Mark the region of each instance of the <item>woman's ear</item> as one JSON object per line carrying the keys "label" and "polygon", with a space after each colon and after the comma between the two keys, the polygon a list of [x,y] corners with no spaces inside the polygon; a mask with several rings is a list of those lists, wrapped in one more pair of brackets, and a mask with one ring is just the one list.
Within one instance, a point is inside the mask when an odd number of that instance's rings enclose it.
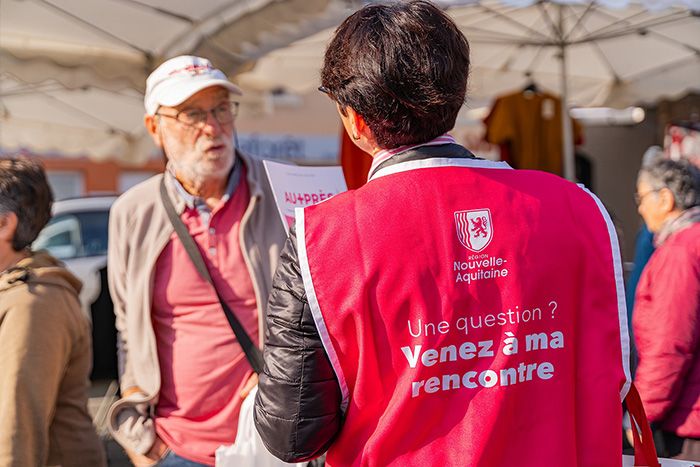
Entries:
{"label": "woman's ear", "polygon": [[673,212],[677,208],[673,194],[670,189],[666,188],[660,189],[658,194],[659,200],[659,206],[664,212],[669,213]]}
{"label": "woman's ear", "polygon": [[381,149],[377,146],[373,133],[362,116],[349,106],[342,107],[337,103],[337,108],[342,122],[345,129],[355,145],[365,152],[372,155]]}
{"label": "woman's ear", "polygon": [[361,136],[371,136],[371,131],[369,135],[367,132],[369,129],[363,117],[352,108],[348,106],[345,110],[347,114],[350,126],[352,132],[350,136],[355,140],[359,140]]}

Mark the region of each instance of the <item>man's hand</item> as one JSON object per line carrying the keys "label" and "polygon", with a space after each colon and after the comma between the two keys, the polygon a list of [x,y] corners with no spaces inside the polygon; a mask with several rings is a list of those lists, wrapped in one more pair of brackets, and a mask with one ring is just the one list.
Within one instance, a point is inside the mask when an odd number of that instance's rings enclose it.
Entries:
{"label": "man's hand", "polygon": [[168,449],[167,445],[157,436],[154,444],[146,455],[138,454],[128,450],[125,450],[134,467],[148,467],[156,465],[159,460],[165,455]]}
{"label": "man's hand", "polygon": [[241,399],[245,399],[253,388],[258,384],[258,380],[259,380],[257,373],[253,372],[249,378],[245,385],[241,391],[240,394]]}

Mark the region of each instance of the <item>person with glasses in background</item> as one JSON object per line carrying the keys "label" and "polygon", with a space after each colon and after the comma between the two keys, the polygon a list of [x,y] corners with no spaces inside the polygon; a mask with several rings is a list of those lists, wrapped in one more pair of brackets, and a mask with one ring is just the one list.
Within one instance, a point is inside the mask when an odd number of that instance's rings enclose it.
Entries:
{"label": "person with glasses in background", "polygon": [[633,315],[633,327],[638,359],[635,381],[649,419],[657,429],[657,446],[663,456],[700,462],[700,169],[687,160],[658,159],[640,170],[635,197],[639,213],[654,236],[655,250],[642,272],[636,290]]}
{"label": "person with glasses in background", "polygon": [[[238,103],[232,100],[242,92],[205,58],[184,55],[164,62],[148,77],[145,96],[145,128],[167,160],[166,171],[132,188],[116,201],[110,213],[108,276],[116,315],[121,397],[110,410],[110,430],[136,465],[187,466],[214,465],[216,448],[235,441],[239,411],[243,399],[258,380],[231,328],[216,293],[228,305],[255,345],[262,344],[264,307],[285,234],[261,162],[237,151],[234,134]],[[203,258],[214,287],[200,276],[175,230],[161,197],[162,188]]]}
{"label": "person with glasses in background", "polygon": [[0,467],[86,466],[103,467],[107,466],[103,447],[96,433],[87,407],[90,384],[89,377],[92,361],[92,340],[89,317],[81,309],[79,298],[82,283],[57,260],[44,251],[32,251],[31,245],[51,217],[53,197],[44,170],[35,159],[11,157],[0,161]]}

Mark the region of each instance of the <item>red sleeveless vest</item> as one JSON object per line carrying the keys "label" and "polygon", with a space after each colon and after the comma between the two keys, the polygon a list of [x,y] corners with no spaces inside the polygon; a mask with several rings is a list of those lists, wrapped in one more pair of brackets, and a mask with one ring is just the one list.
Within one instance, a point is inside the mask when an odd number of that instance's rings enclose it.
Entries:
{"label": "red sleeveless vest", "polygon": [[305,288],[317,326],[340,383],[346,417],[340,435],[327,454],[328,465],[406,466],[621,466],[621,403],[629,385],[627,329],[620,258],[614,227],[600,201],[583,188],[544,172],[510,170],[506,164],[480,160],[436,158],[396,164],[378,171],[367,185],[297,212],[298,252]]}

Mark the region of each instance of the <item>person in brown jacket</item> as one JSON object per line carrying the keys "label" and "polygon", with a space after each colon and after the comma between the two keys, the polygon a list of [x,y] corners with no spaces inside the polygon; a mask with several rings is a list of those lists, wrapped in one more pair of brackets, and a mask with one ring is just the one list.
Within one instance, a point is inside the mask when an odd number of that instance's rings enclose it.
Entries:
{"label": "person in brown jacket", "polygon": [[0,467],[60,466],[65,467],[106,466],[105,455],[87,410],[88,377],[92,363],[90,322],[81,310],[78,297],[81,283],[56,260],[44,252],[33,253],[29,247],[51,216],[52,195],[44,173],[39,164],[28,159],[0,159],[0,357]]}

